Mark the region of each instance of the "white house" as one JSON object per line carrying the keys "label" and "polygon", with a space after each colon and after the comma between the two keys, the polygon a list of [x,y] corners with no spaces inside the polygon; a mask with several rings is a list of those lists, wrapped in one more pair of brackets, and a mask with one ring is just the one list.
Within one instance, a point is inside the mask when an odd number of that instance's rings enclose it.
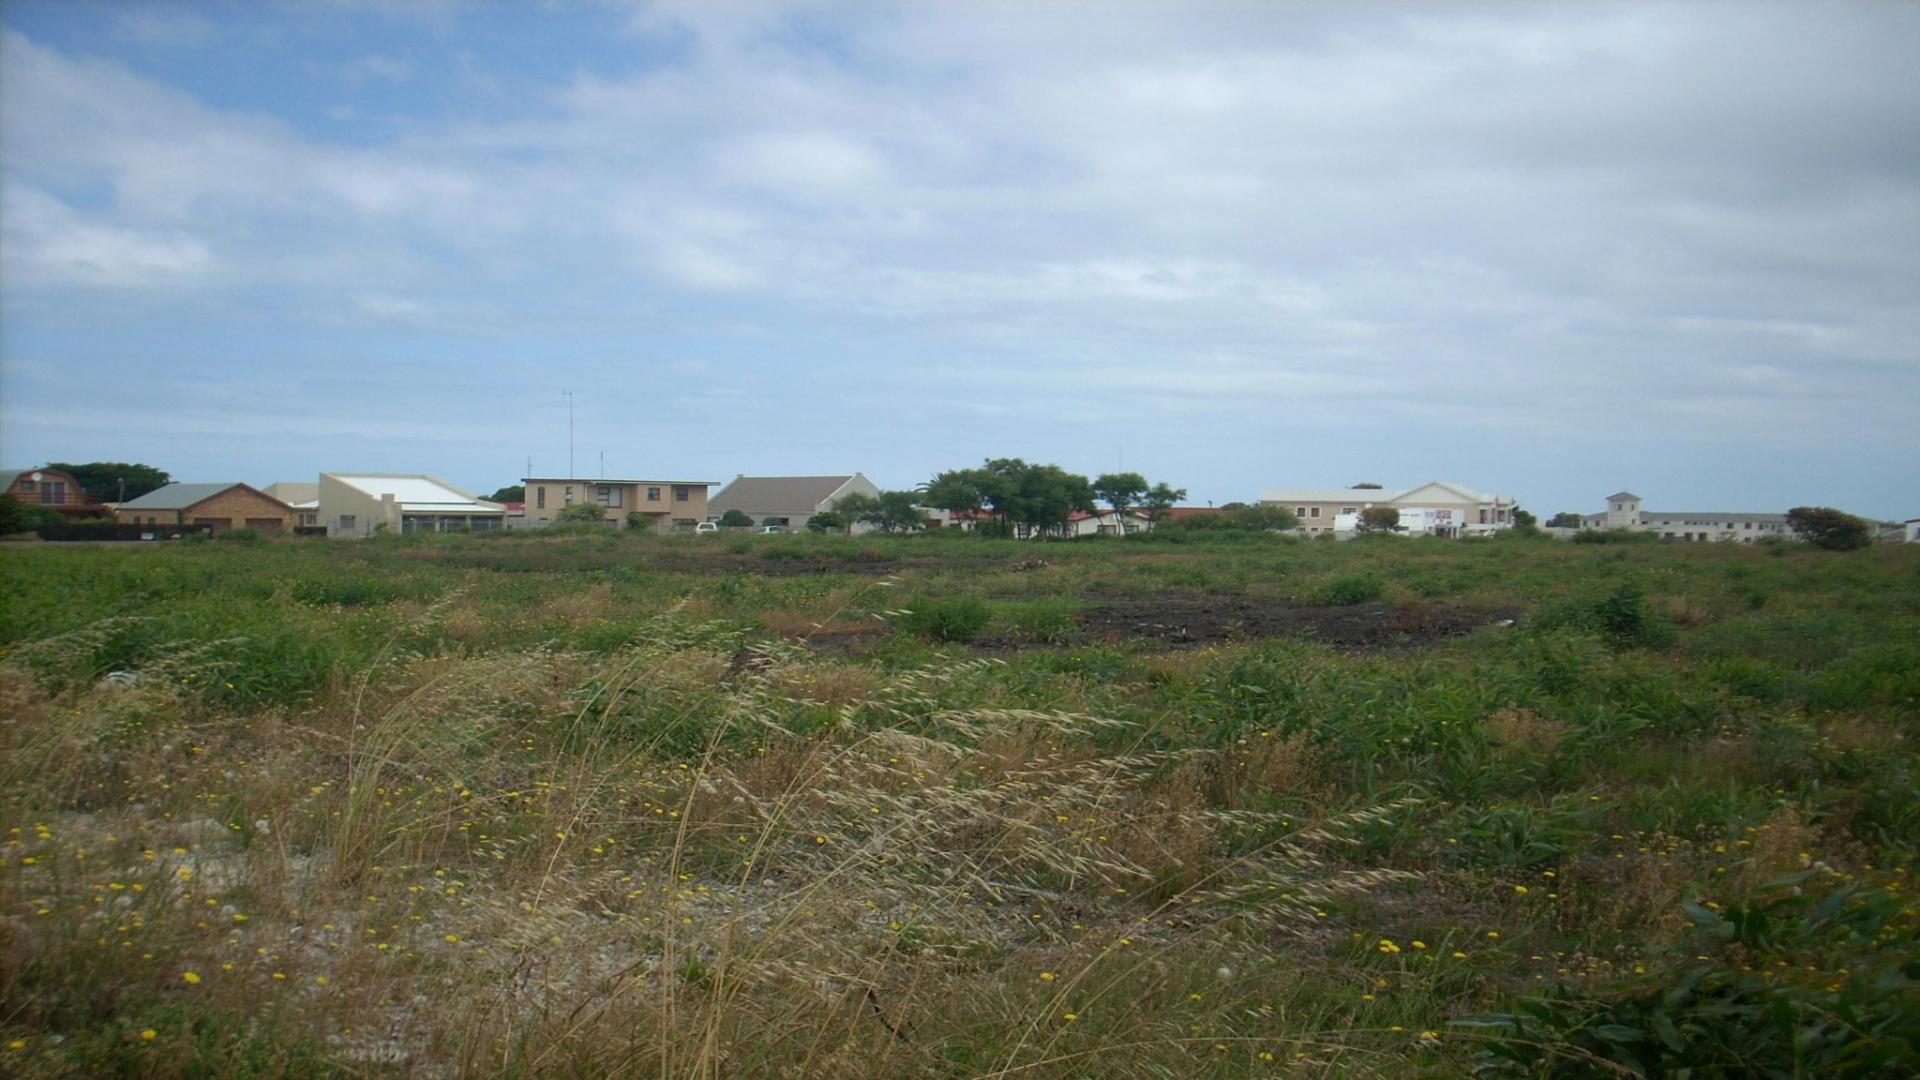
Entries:
{"label": "white house", "polygon": [[1455,483],[1436,481],[1405,489],[1386,488],[1278,489],[1262,492],[1260,503],[1286,508],[1295,514],[1301,530],[1309,535],[1351,533],[1361,511],[1375,506],[1392,507],[1400,512],[1402,530],[1452,538],[1489,534],[1511,528],[1517,503],[1513,497],[1482,492]]}
{"label": "white house", "polygon": [[739,475],[708,501],[707,520],[716,521],[730,510],[738,510],[751,517],[756,525],[802,529],[813,515],[833,510],[838,501],[854,493],[877,499],[881,490],[862,473],[820,476],[751,477]]}
{"label": "white house", "polygon": [[1656,533],[1664,539],[1691,542],[1728,542],[1751,543],[1767,537],[1793,538],[1798,536],[1787,523],[1785,513],[1747,512],[1656,511],[1643,509],[1641,497],[1627,490],[1608,496],[1606,511],[1582,516],[1582,530],[1611,529]]}
{"label": "white house", "polygon": [[380,532],[421,532],[482,531],[502,528],[506,507],[480,498],[426,474],[359,473],[320,473],[316,503],[319,523],[325,526],[328,537],[364,537]]}

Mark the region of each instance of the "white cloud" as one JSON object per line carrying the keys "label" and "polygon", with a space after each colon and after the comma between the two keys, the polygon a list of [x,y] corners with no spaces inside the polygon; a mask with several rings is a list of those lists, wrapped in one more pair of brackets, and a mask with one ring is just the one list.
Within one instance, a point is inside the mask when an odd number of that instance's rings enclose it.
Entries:
{"label": "white cloud", "polygon": [[184,287],[215,269],[215,259],[204,243],[185,232],[140,230],[89,221],[62,202],[25,184],[6,183],[0,213],[9,280],[16,286],[34,287],[72,285],[118,288]]}

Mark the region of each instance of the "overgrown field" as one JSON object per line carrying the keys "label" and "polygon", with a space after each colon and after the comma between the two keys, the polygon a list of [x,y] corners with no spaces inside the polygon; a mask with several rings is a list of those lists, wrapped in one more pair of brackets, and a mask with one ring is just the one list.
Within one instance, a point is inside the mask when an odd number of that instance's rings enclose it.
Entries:
{"label": "overgrown field", "polygon": [[1105,1077],[1508,1075],[1878,1076],[1911,1073],[1920,1057],[1920,919],[1911,878],[1920,841],[1920,551],[1435,541],[1148,540],[1037,544],[955,537],[670,537],[560,534],[0,549],[0,1043],[0,1073],[25,1076],[558,1076]]}

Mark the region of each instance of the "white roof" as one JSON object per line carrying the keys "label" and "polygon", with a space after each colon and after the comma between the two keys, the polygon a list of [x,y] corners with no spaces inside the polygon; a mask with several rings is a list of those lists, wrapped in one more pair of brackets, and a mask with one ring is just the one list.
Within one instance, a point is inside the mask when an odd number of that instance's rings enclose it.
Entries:
{"label": "white roof", "polygon": [[487,513],[504,511],[503,505],[483,500],[425,474],[351,474],[329,473],[329,477],[353,487],[376,499],[391,494],[403,511],[450,513]]}

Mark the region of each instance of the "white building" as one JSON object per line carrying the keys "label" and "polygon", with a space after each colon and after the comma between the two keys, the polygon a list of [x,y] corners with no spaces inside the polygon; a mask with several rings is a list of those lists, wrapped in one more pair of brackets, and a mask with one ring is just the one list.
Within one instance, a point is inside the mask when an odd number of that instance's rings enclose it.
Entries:
{"label": "white building", "polygon": [[1691,542],[1728,542],[1751,543],[1767,537],[1793,538],[1798,536],[1787,523],[1785,513],[1680,511],[1653,511],[1643,509],[1641,496],[1622,490],[1608,497],[1606,510],[1597,514],[1583,515],[1581,528],[1587,530],[1619,530],[1656,533],[1664,539]]}
{"label": "white building", "polygon": [[1511,528],[1517,503],[1513,497],[1482,492],[1449,482],[1434,481],[1410,488],[1275,489],[1261,493],[1260,503],[1292,510],[1302,531],[1310,535],[1352,533],[1361,511],[1377,506],[1392,507],[1400,512],[1402,532],[1427,534],[1452,538],[1489,534]]}
{"label": "white building", "polygon": [[421,532],[482,531],[502,528],[505,512],[504,505],[487,501],[426,474],[360,473],[321,473],[319,479],[316,503],[319,523],[325,526],[329,537],[365,537],[381,532]]}

